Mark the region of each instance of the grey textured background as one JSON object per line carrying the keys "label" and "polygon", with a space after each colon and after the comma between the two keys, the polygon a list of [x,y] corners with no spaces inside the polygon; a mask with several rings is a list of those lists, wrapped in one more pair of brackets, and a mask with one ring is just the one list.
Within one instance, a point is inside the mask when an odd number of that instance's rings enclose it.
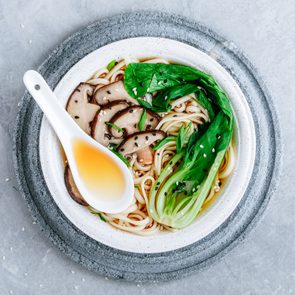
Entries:
{"label": "grey textured background", "polygon": [[[295,294],[295,269],[294,212],[295,206],[292,198],[295,192],[292,181],[295,170],[293,166],[295,158],[294,144],[295,134],[294,100],[295,54],[295,2],[285,0],[282,4],[277,1],[208,1],[121,1],[120,6],[114,1],[14,1],[0,0],[0,149],[1,153],[0,162],[0,294],[136,294],[189,294],[193,293],[209,294]],[[40,64],[53,48],[66,37],[78,29],[101,17],[139,9],[153,9],[181,14],[190,18],[200,21],[242,48],[263,76],[277,107],[281,124],[284,145],[283,166],[283,175],[277,191],[273,197],[263,218],[255,230],[251,232],[247,239],[219,262],[203,271],[180,281],[159,284],[139,285],[108,280],[87,271],[64,256],[44,238],[38,226],[34,225],[24,202],[17,191],[13,172],[11,151],[13,128],[18,102],[24,91],[24,87],[21,81],[23,72]]]}

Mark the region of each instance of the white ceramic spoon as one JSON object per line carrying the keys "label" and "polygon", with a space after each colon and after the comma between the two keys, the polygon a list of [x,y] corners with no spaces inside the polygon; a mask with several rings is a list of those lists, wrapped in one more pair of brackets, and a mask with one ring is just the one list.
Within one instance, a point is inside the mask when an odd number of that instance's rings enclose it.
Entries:
{"label": "white ceramic spoon", "polygon": [[[134,187],[132,176],[126,165],[115,155],[109,150],[97,142],[80,129],[63,107],[59,103],[57,98],[41,75],[37,71],[29,70],[24,75],[23,80],[26,87],[32,96],[38,104],[46,116],[58,137],[64,149],[76,185],[84,199],[95,209],[107,213],[118,213],[124,211],[131,203],[133,199]],[[112,181],[113,175],[107,175],[108,180],[101,184],[98,178],[97,185],[102,187],[100,195],[94,195],[93,191],[81,177],[81,171],[75,157],[75,142],[81,142],[86,143],[95,148],[104,158],[110,161],[111,165],[115,165],[113,169],[123,177],[123,185],[121,190],[117,188],[119,184]],[[108,192],[113,198],[107,198]],[[106,186],[106,182],[112,184]],[[95,168],[101,169],[99,166]]]}

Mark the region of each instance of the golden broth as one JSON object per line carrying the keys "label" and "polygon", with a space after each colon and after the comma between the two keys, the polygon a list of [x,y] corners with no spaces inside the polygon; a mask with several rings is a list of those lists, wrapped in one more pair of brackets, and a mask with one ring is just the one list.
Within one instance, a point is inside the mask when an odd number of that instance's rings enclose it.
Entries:
{"label": "golden broth", "polygon": [[81,180],[84,184],[88,191],[98,198],[103,199],[120,199],[123,195],[125,187],[124,175],[120,168],[114,160],[107,156],[105,154],[89,144],[81,140],[76,140],[73,144],[74,155],[77,165],[79,176]]}

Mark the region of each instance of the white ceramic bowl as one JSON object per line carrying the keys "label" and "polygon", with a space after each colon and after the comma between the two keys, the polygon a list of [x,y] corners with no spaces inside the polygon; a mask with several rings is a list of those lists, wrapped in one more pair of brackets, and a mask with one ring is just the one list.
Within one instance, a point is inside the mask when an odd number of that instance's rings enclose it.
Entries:
{"label": "white ceramic bowl", "polygon": [[113,59],[150,57],[159,56],[172,60],[178,63],[192,66],[212,75],[218,82],[229,96],[234,111],[235,121],[234,138],[236,146],[237,158],[234,170],[230,178],[227,182],[220,195],[210,207],[190,226],[176,233],[164,232],[150,236],[139,236],[118,230],[103,222],[96,216],[92,215],[87,209],[74,202],[69,196],[64,183],[64,167],[59,142],[45,117],[43,120],[40,133],[40,155],[41,165],[48,188],[55,201],[64,214],[73,224],[90,237],[102,243],[115,248],[131,252],[146,253],[154,253],[172,250],[189,245],[201,239],[216,229],[227,219],[237,206],[243,196],[248,184],[253,169],[255,156],[255,130],[251,113],[241,89],[227,71],[211,57],[199,50],[183,43],[169,39],[149,37],[142,37],[128,39],[112,43],[98,49],[86,56],[71,68],[62,79],[54,91],[64,106],[70,94],[81,81],[86,81],[98,69],[104,66]]}

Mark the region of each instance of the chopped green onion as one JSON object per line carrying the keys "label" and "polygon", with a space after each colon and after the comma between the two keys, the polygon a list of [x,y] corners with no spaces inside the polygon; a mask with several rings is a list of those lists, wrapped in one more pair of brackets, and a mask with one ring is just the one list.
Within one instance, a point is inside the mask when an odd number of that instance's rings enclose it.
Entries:
{"label": "chopped green onion", "polygon": [[93,211],[93,209],[90,209],[90,212],[94,215],[100,216],[99,217],[103,222],[107,222],[107,221],[103,215],[99,212]]}
{"label": "chopped green onion", "polygon": [[103,222],[107,222],[107,221],[101,213],[96,214],[98,215]]}
{"label": "chopped green onion", "polygon": [[177,138],[174,136],[169,136],[161,140],[151,149],[156,150],[158,150],[159,149],[167,143],[171,141],[173,141]]}
{"label": "chopped green onion", "polygon": [[118,131],[123,133],[124,131],[124,130],[115,124],[111,122],[106,122],[104,123],[108,126],[110,126]]}
{"label": "chopped green onion", "polygon": [[109,147],[110,150],[116,155],[125,163],[127,167],[130,167],[130,164],[128,160],[118,151],[117,150],[115,145],[114,144],[110,144]]}
{"label": "chopped green onion", "polygon": [[139,131],[143,131],[144,127],[147,117],[147,112],[145,108],[142,113],[139,121],[139,126],[138,124],[139,128]]}
{"label": "chopped green onion", "polygon": [[107,68],[110,72],[112,70],[115,65],[117,65],[117,61],[116,60],[112,60],[107,66]]}

